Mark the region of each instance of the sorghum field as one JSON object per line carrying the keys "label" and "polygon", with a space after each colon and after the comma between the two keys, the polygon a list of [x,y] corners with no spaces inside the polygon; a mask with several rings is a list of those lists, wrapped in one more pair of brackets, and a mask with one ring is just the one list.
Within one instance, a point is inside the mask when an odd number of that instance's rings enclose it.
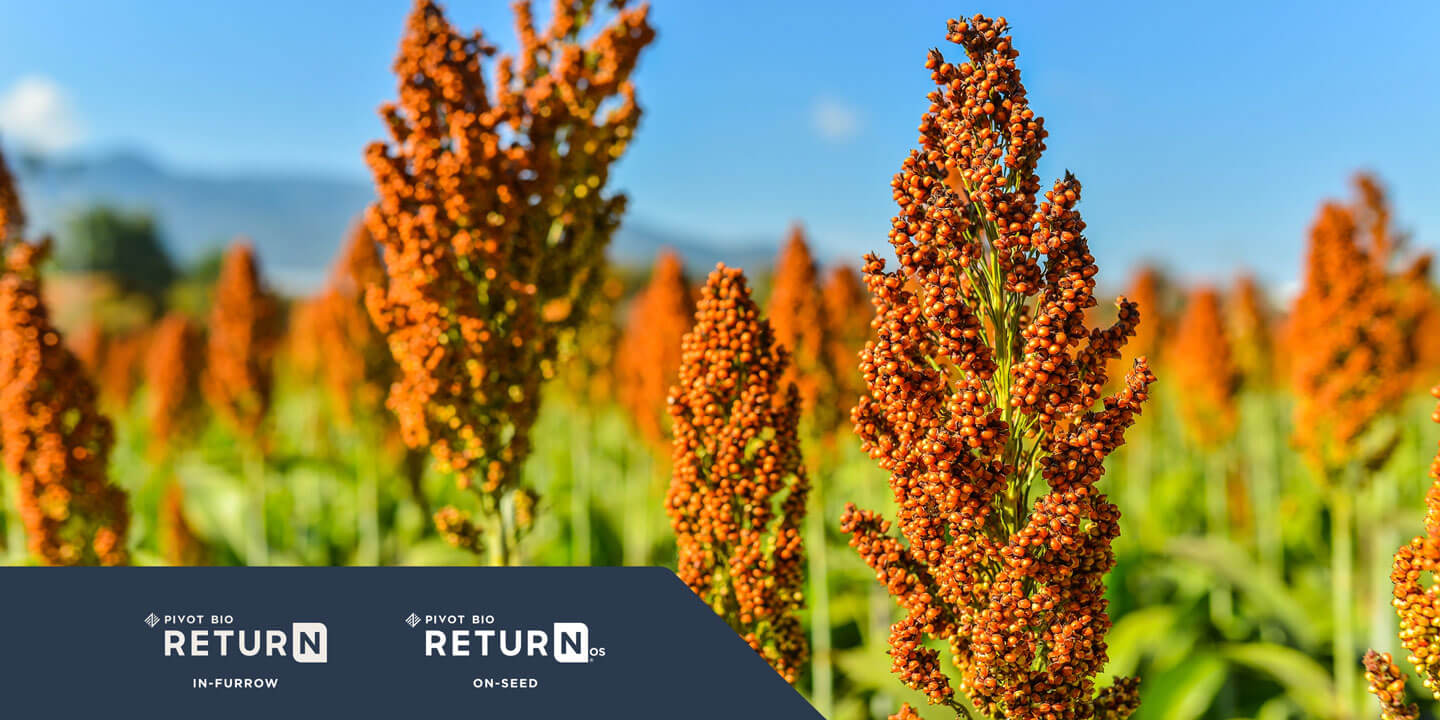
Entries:
{"label": "sorghum field", "polygon": [[632,76],[655,35],[645,5],[559,0],[543,25],[517,3],[518,48],[451,25],[440,5],[419,0],[401,30],[394,99],[379,109],[390,134],[363,149],[376,192],[364,216],[334,231],[336,252],[323,291],[290,297],[271,289],[264,258],[238,238],[210,276],[178,279],[138,312],[95,306],[46,260],[51,245],[28,228],[16,181],[0,166],[0,444],[4,462],[0,554],[8,565],[661,565],[670,568],[828,718],[987,718],[1013,720],[1431,717],[1440,688],[1440,595],[1429,576],[1440,563],[1440,461],[1429,387],[1440,381],[1440,304],[1427,257],[1398,229],[1382,178],[1357,172],[1348,197],[1317,197],[1298,290],[1281,294],[1246,275],[1201,287],[1148,268],[1130,276],[1095,265],[1082,216],[1082,176],[1041,177],[1036,167],[1052,138],[1028,97],[1007,21],[978,15],[934,28],[937,47],[915,71],[935,82],[911,152],[894,167],[890,252],[819,264],[803,226],[791,228],[768,266],[699,268],[668,252],[644,266],[607,261],[607,248],[627,209],[609,171],[644,125]]}

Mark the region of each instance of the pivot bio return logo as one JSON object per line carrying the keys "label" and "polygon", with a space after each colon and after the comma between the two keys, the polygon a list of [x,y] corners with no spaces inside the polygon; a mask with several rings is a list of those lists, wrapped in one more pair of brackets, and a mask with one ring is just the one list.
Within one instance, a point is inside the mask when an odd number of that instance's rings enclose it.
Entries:
{"label": "pivot bio return logo", "polygon": [[323,622],[293,622],[287,627],[243,627],[236,624],[234,616],[226,614],[175,614],[157,615],[152,612],[143,620],[149,627],[162,629],[163,657],[288,657],[298,663],[328,663],[328,628]]}
{"label": "pivot bio return logo", "polygon": [[[586,664],[606,655],[605,647],[592,647],[588,625],[580,622],[554,622],[548,627],[501,628],[497,626],[494,615],[480,614],[430,614],[422,616],[412,613],[404,619],[406,624],[417,629],[422,625],[423,653],[425,658],[527,658],[540,663],[544,657],[562,664]],[[540,687],[539,677],[506,674],[474,677],[468,681],[473,689],[532,690]]]}

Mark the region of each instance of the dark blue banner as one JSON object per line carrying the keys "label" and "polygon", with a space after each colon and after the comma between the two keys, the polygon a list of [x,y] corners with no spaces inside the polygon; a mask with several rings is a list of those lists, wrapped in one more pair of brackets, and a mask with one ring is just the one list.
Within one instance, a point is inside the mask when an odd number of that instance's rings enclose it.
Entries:
{"label": "dark blue banner", "polygon": [[163,568],[85,569],[0,568],[0,688],[9,718],[102,716],[239,718],[266,717],[415,717],[441,711],[452,717],[805,718],[819,715],[672,574],[657,568]]}

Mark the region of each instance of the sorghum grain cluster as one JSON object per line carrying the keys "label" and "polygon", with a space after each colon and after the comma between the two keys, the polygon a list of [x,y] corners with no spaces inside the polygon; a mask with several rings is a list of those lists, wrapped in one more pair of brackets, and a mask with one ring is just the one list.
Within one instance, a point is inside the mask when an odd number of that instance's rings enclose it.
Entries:
{"label": "sorghum grain cluster", "polygon": [[829,325],[831,345],[831,364],[836,369],[841,407],[852,407],[864,389],[864,383],[857,368],[859,354],[870,334],[871,321],[874,315],[865,287],[857,271],[850,266],[836,266],[827,273],[823,288],[826,321]]}
{"label": "sorghum grain cluster", "polygon": [[[1136,362],[1120,390],[1099,404],[1108,362],[1117,357],[1139,319],[1134,303],[1120,298],[1116,323],[1107,329],[1086,327],[1085,314],[1094,305],[1095,267],[1077,210],[1081,185],[1068,174],[1041,197],[1036,165],[1044,148],[1044,122],[1029,108],[1006,21],[979,16],[949,23],[947,37],[969,56],[956,65],[932,49],[927,64],[936,86],[920,128],[920,144],[891,183],[899,209],[889,236],[901,267],[886,273],[883,260],[869,255],[864,273],[877,313],[875,335],[862,352],[861,369],[868,388],[852,415],[865,449],[887,473],[899,510],[894,524],[874,512],[847,506],[841,526],[906,614],[890,632],[892,670],[906,685],[966,715],[958,691],[984,716],[1013,720],[1124,717],[1136,704],[1131,682],[1098,692],[1093,681],[1106,662],[1105,576],[1115,561],[1110,545],[1119,532],[1118,511],[1096,487],[1105,457],[1123,442],[1154,378],[1143,359]],[[959,677],[952,680],[929,640],[948,642]]]}
{"label": "sorghum grain cluster", "polygon": [[222,261],[207,333],[206,371],[203,380],[203,389],[214,411],[246,439],[253,441],[260,439],[262,424],[269,410],[273,385],[273,360],[281,335],[281,322],[277,300],[263,285],[254,251],[249,242],[237,241],[230,246]]}
{"label": "sorghum grain cluster", "polygon": [[664,503],[678,542],[678,576],[789,682],[794,683],[808,657],[808,643],[797,613],[803,607],[804,557],[801,529],[809,487],[797,436],[801,400],[793,384],[780,385],[789,357],[754,303],[742,271],[720,266],[710,275],[699,300],[693,328],[683,338],[679,381],[670,394],[670,412],[673,422],[673,477]]}
{"label": "sorghum grain cluster", "polygon": [[599,13],[591,0],[557,0],[548,28],[536,29],[529,2],[515,3],[519,53],[499,58],[489,78],[485,66],[495,50],[480,33],[457,33],[434,2],[419,0],[410,15],[394,69],[399,81],[399,100],[381,107],[391,141],[371,143],[366,153],[380,199],[366,212],[366,225],[384,250],[387,283],[369,286],[366,303],[400,370],[386,403],[397,415],[404,439],[411,447],[429,447],[443,469],[456,474],[459,485],[476,491],[497,517],[503,494],[516,485],[531,447],[529,433],[539,409],[541,376],[552,372],[562,335],[577,326],[601,278],[604,250],[622,215],[624,196],[604,194],[611,164],[624,153],[640,117],[630,77],[642,48],[654,37],[644,9],[611,2],[612,21],[582,37]]}
{"label": "sorghum grain cluster", "polygon": [[1227,303],[1227,312],[1235,364],[1244,386],[1251,389],[1264,389],[1270,387],[1276,375],[1276,360],[1274,356],[1275,336],[1275,324],[1267,299],[1253,276],[1246,274],[1237,278]]}
{"label": "sorghum grain cluster", "polygon": [[1319,468],[1338,468],[1357,458],[1357,441],[1379,416],[1395,408],[1410,387],[1410,358],[1396,303],[1385,273],[1362,243],[1353,213],[1340,203],[1325,203],[1311,229],[1302,289],[1294,302],[1285,337],[1291,386],[1296,396],[1295,442]]}
{"label": "sorghum grain cluster", "polygon": [[1232,355],[1232,345],[1226,331],[1218,291],[1204,286],[1191,292],[1167,350],[1168,359],[1179,391],[1179,407],[1186,431],[1200,447],[1214,448],[1228,441],[1234,434],[1238,419],[1236,399],[1239,388],[1240,376]]}
{"label": "sorghum grain cluster", "polygon": [[808,421],[808,432],[821,437],[831,435],[846,419],[842,409],[830,325],[828,321],[824,298],[813,258],[801,227],[797,224],[791,231],[778,259],[769,306],[769,318],[778,343],[790,352],[791,361],[787,375],[782,381],[794,382],[800,393],[804,418]]}
{"label": "sorghum grain cluster", "polygon": [[619,399],[644,437],[656,446],[668,446],[670,442],[666,405],[670,390],[677,378],[681,361],[681,340],[694,323],[695,299],[678,255],[671,251],[663,251],[657,259],[646,287],[633,299],[618,347],[617,370],[619,382]]}
{"label": "sorghum grain cluster", "polygon": [[129,518],[126,492],[107,481],[107,464],[114,440],[111,422],[97,408],[96,391],[77,358],[65,345],[44,304],[39,269],[49,249],[48,239],[32,244],[21,239],[23,217],[0,156],[0,252],[4,255],[0,274],[0,443],[6,468],[17,485],[17,497],[31,552],[47,565],[124,565],[128,560],[126,542]]}
{"label": "sorghum grain cluster", "polygon": [[175,444],[197,431],[200,419],[200,381],[204,367],[204,337],[197,324],[182,312],[172,312],[163,318],[153,331],[153,338],[146,355],[145,369],[148,394],[152,454],[163,454],[172,451]]}

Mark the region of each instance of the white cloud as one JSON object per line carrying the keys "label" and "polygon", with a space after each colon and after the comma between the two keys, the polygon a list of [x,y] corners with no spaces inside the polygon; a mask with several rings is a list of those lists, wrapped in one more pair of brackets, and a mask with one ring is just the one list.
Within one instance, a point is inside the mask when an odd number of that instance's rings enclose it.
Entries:
{"label": "white cloud", "polygon": [[47,152],[64,151],[74,146],[81,140],[82,132],[77,115],[65,91],[51,79],[43,76],[28,76],[20,79],[0,97],[0,133],[9,141],[15,141],[32,149]]}
{"label": "white cloud", "polygon": [[844,143],[854,139],[859,134],[861,123],[859,113],[854,107],[838,99],[827,97],[816,98],[811,105],[811,123],[814,130],[822,139],[835,143]]}

